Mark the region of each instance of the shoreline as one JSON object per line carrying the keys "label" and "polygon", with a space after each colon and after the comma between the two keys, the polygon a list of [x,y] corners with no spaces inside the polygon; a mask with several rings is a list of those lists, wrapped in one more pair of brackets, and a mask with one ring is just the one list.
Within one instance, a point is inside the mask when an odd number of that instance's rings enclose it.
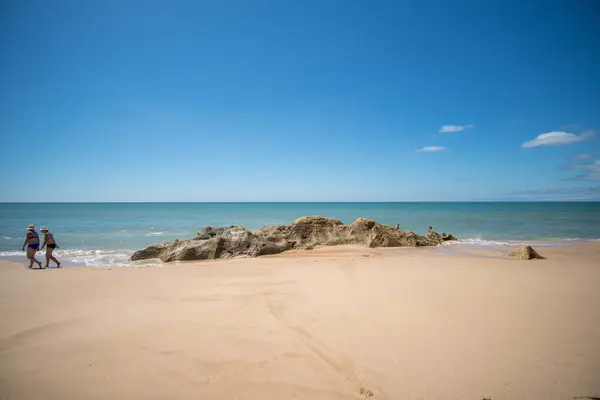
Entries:
{"label": "shoreline", "polygon": [[[137,250],[113,249],[76,249],[72,250],[62,249],[54,252],[55,256],[60,259],[64,267],[100,267],[108,265],[115,267],[127,268],[159,266],[165,264],[159,260],[131,261],[127,259]],[[567,238],[520,240],[494,241],[496,240],[460,239],[453,241],[447,242],[431,248],[438,249],[443,253],[462,253],[474,250],[482,250],[499,251],[525,245],[545,249],[550,247],[573,246],[590,243],[600,243],[600,238],[596,239]],[[27,263],[25,252],[15,251],[0,252],[0,262],[5,261],[23,264]],[[40,261],[44,261],[44,253],[40,252],[36,256]],[[340,247],[338,246],[321,246],[325,247]],[[293,253],[293,251],[288,251],[284,253]],[[414,249],[421,249],[419,246]]]}

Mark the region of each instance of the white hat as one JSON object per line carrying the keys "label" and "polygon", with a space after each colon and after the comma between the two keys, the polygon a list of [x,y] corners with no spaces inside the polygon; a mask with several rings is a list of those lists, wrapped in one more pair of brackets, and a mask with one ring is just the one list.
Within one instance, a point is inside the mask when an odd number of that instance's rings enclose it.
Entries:
{"label": "white hat", "polygon": [[35,226],[33,225],[29,225],[27,229],[28,230],[35,230]]}
{"label": "white hat", "polygon": [[46,226],[42,226],[40,229],[40,231],[48,231],[48,228]]}

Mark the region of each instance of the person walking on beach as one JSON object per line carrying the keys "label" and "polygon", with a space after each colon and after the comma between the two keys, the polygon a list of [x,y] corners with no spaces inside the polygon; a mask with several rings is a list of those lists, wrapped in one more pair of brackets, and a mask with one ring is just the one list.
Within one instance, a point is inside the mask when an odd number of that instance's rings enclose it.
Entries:
{"label": "person walking on beach", "polygon": [[54,238],[53,234],[49,231],[47,227],[43,226],[39,229],[44,235],[44,239],[43,243],[41,247],[42,251],[46,246],[46,251],[45,255],[46,259],[46,263],[45,268],[50,268],[49,262],[51,260],[55,262],[59,269],[61,264],[53,255],[53,250],[59,247]]}
{"label": "person walking on beach", "polygon": [[30,262],[30,264],[28,268],[32,268],[34,262],[38,264],[40,269],[43,268],[41,263],[35,258],[35,254],[39,249],[40,242],[39,240],[39,236],[35,229],[34,225],[29,225],[27,231],[25,241],[21,250],[25,251],[25,246],[27,246],[27,257]]}

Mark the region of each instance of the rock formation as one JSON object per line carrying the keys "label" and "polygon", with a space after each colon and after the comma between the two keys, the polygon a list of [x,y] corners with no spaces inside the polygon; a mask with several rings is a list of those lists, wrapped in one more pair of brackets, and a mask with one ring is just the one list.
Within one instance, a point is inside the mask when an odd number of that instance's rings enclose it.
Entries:
{"label": "rock formation", "polygon": [[514,257],[520,260],[542,259],[546,259],[538,253],[530,246],[522,246],[518,248],[517,247],[516,251],[510,254],[511,257]]}
{"label": "rock formation", "polygon": [[439,234],[430,229],[427,236],[419,236],[412,232],[405,232],[390,226],[380,224],[371,219],[359,218],[350,225],[344,225],[341,221],[318,216],[302,217],[296,220],[290,225],[280,225],[268,226],[252,232],[240,226],[222,227],[218,228],[208,227],[201,230],[194,239],[162,243],[148,247],[133,254],[131,261],[158,258],[165,262],[175,261],[229,258],[242,256],[251,257],[273,254],[295,249],[311,249],[317,246],[331,246],[349,244],[357,244],[373,247],[435,246],[449,240],[455,240],[453,236],[445,233]]}

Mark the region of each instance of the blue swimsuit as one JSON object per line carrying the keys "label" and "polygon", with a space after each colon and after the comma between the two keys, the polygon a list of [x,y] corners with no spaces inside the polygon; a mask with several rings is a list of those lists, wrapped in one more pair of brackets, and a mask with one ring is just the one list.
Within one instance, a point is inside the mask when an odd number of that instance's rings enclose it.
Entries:
{"label": "blue swimsuit", "polygon": [[[40,245],[39,242],[37,243],[31,243],[27,245],[27,247],[36,250],[38,250]],[[31,232],[28,233],[28,240],[35,238],[38,238],[39,241],[39,237],[36,232],[31,231]]]}

